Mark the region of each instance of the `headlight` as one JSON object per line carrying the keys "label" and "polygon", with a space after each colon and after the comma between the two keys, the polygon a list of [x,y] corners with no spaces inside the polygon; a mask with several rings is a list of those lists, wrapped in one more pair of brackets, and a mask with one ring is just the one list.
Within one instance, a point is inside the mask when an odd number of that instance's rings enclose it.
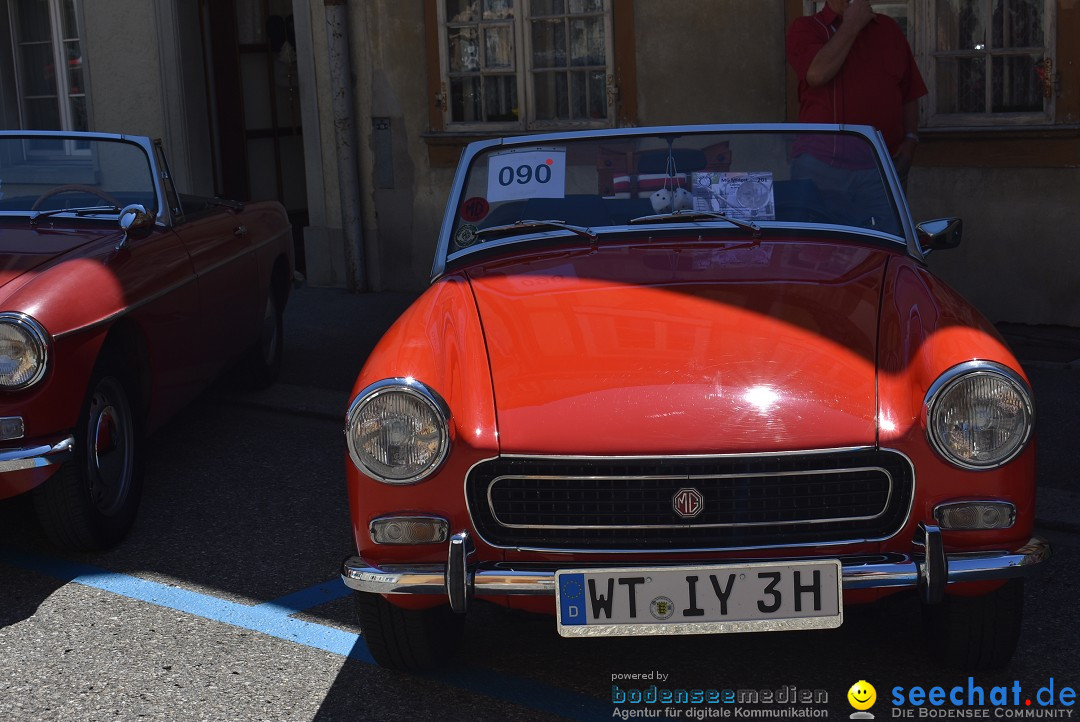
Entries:
{"label": "headlight", "polygon": [[40,324],[29,316],[20,313],[0,312],[0,388],[11,389],[20,389],[28,387],[41,379],[46,370],[48,345],[46,332]]}
{"label": "headlight", "polygon": [[410,378],[385,379],[364,389],[351,405],[347,416],[346,433],[351,459],[362,472],[378,480],[393,484],[415,483],[430,475],[442,464],[449,450],[449,411],[444,401],[427,386]]}
{"label": "headlight", "polygon": [[926,401],[928,436],[935,449],[950,462],[963,468],[982,469],[997,467],[1009,461],[1022,451],[1031,435],[1034,414],[1031,393],[1023,379],[1009,368],[997,363],[985,361],[972,361],[954,367],[941,376],[930,388]]}

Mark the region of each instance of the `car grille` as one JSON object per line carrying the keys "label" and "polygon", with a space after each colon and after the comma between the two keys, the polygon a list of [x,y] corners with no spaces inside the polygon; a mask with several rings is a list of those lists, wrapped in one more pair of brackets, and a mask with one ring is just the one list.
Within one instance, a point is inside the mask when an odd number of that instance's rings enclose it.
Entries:
{"label": "car grille", "polygon": [[[465,487],[476,532],[490,544],[546,549],[628,550],[714,549],[832,543],[888,538],[904,524],[912,499],[914,481],[911,463],[898,452],[875,450],[743,456],[608,458],[575,459],[535,457],[502,457],[481,463],[471,470]],[[695,490],[680,496],[685,517],[676,512],[675,498],[684,490]]]}

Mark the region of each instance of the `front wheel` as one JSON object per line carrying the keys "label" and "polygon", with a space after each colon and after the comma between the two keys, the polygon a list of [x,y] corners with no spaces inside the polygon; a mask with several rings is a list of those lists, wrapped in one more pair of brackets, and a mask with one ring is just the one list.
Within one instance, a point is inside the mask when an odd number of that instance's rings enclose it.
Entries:
{"label": "front wheel", "polygon": [[946,597],[941,604],[925,608],[928,638],[932,653],[943,654],[948,665],[960,669],[983,670],[1001,669],[1008,664],[1017,646],[1022,625],[1024,588],[1022,579],[1010,581],[991,593],[976,597]]}
{"label": "front wheel", "polygon": [[420,610],[402,609],[391,604],[379,594],[357,592],[357,610],[362,633],[373,658],[380,666],[405,671],[420,671],[429,670],[447,661],[459,645],[464,631],[465,615],[455,613],[446,605]]}
{"label": "front wheel", "polygon": [[83,551],[98,550],[113,546],[125,537],[133,524],[142,489],[141,458],[141,440],[129,384],[119,364],[105,363],[93,374],[76,429],[74,458],[66,463],[44,484],[35,491],[34,502],[38,517],[46,535],[53,544],[66,549]]}
{"label": "front wheel", "polygon": [[283,358],[283,347],[284,329],[282,304],[271,286],[263,311],[259,335],[256,342],[249,350],[243,364],[244,376],[247,385],[254,389],[261,389],[273,385],[279,377]]}

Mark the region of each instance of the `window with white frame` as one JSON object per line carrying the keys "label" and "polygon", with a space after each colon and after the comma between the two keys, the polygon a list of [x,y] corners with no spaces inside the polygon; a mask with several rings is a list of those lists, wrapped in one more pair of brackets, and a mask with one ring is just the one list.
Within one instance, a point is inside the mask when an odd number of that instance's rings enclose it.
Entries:
{"label": "window with white frame", "polygon": [[446,130],[506,130],[567,127],[605,127],[614,125],[614,104],[611,0],[439,0],[441,71],[442,77],[439,101]]}
{"label": "window with white frame", "polygon": [[[922,126],[977,127],[1050,123],[1054,119],[1055,16],[1057,0],[870,0],[875,11],[896,19],[908,38],[929,91],[920,108]],[[805,0],[805,12],[818,12],[824,5],[823,0]]]}
{"label": "window with white frame", "polygon": [[22,128],[46,130],[88,130],[86,78],[79,10],[76,0],[14,0],[8,3],[20,120]]}

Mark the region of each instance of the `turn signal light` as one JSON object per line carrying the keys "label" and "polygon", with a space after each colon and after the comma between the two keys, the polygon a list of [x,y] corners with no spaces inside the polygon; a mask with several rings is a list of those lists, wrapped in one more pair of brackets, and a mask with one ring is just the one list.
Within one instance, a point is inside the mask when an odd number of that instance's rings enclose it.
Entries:
{"label": "turn signal light", "polygon": [[1006,502],[974,501],[972,502],[957,502],[939,505],[934,510],[934,517],[942,529],[957,530],[980,530],[1009,528],[1014,524],[1016,512],[1013,504]]}
{"label": "turn signal light", "polygon": [[448,521],[438,517],[416,516],[391,516],[376,519],[370,522],[369,531],[372,539],[376,544],[401,545],[434,544],[446,542],[448,538]]}

